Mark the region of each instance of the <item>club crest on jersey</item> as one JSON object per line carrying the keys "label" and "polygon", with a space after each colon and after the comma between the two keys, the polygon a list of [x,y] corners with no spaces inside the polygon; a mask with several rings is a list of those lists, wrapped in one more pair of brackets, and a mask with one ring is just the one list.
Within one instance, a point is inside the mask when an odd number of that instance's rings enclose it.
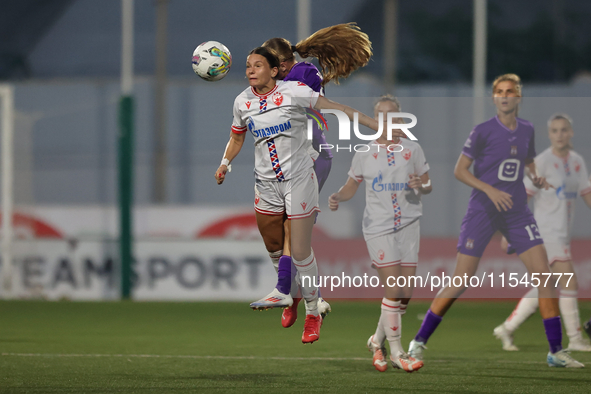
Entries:
{"label": "club crest on jersey", "polygon": [[306,210],[307,203],[306,202],[302,202],[301,205],[304,211]]}
{"label": "club crest on jersey", "polygon": [[246,101],[245,104],[248,110],[249,108],[250,110],[251,103],[250,101]]}
{"label": "club crest on jersey", "polygon": [[384,251],[380,249],[378,252],[378,258],[381,260],[383,260],[385,256],[385,255]]}
{"label": "club crest on jersey", "polygon": [[576,162],[575,165],[575,172],[577,173],[579,172],[581,167],[580,164],[581,163]]}
{"label": "club crest on jersey", "polygon": [[559,167],[560,166],[556,163],[554,163],[555,168],[558,169]]}
{"label": "club crest on jersey", "polygon": [[378,154],[377,152],[372,154],[375,160],[376,159],[377,161]]}
{"label": "club crest on jersey", "polygon": [[513,145],[512,144],[510,152],[511,156],[516,156],[517,154],[517,146]]}
{"label": "club crest on jersey", "polygon": [[305,83],[301,82],[297,82],[297,86],[307,86]]}
{"label": "club crest on jersey", "polygon": [[410,150],[408,149],[404,149],[402,152],[403,158],[408,161],[409,160],[410,160],[412,154]]}
{"label": "club crest on jersey", "polygon": [[272,95],[272,99],[275,104],[275,105],[279,106],[281,105],[283,101],[283,97],[282,93],[281,93],[277,91]]}
{"label": "club crest on jersey", "polygon": [[468,238],[466,242],[466,249],[471,250],[474,248],[474,240]]}

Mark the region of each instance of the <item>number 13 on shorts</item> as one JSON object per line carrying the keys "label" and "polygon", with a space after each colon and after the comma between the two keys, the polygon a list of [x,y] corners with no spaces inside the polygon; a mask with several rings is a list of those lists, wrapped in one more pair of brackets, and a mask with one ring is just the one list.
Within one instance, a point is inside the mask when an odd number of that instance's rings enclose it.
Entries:
{"label": "number 13 on shorts", "polygon": [[525,230],[526,230],[529,236],[531,241],[535,240],[536,239],[540,239],[542,238],[539,232],[538,228],[536,224],[531,224],[526,226],[525,225]]}

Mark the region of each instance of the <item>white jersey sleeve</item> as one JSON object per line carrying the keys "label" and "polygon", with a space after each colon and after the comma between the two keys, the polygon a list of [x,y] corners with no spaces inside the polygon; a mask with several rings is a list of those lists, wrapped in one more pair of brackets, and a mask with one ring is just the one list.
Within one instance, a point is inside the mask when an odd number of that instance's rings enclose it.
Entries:
{"label": "white jersey sleeve", "polygon": [[233,120],[231,128],[231,131],[237,134],[242,134],[247,131],[247,127],[242,116],[241,117],[240,106],[241,102],[245,100],[242,99],[242,95],[240,95],[234,100],[233,111]]}
{"label": "white jersey sleeve", "polygon": [[360,183],[363,181],[363,171],[362,158],[363,156],[359,153],[361,152],[356,152],[353,158],[351,167],[348,173],[348,176]]}
{"label": "white jersey sleeve", "polygon": [[579,195],[582,196],[587,195],[585,194],[591,193],[591,181],[590,181],[588,172],[584,161],[581,157],[580,169],[578,173],[579,175]]}
{"label": "white jersey sleeve", "polygon": [[294,104],[300,107],[305,108],[314,108],[319,97],[321,93],[316,92],[303,82],[297,82],[294,84],[290,84],[289,87],[292,92],[293,96]]}

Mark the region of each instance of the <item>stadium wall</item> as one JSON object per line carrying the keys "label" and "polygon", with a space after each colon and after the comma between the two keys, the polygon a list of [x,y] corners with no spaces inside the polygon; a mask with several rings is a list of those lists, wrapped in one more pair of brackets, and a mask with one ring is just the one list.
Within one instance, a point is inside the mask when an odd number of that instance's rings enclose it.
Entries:
{"label": "stadium wall", "polygon": [[[144,206],[135,210],[136,224],[135,260],[133,268],[133,298],[137,300],[228,300],[247,301],[257,299],[275,285],[276,275],[258,232],[254,215],[250,209],[235,209]],[[91,207],[36,207],[35,214],[16,212],[15,219],[17,239],[14,246],[15,255],[12,297],[25,298],[88,300],[118,299],[119,295],[119,266],[115,208]],[[328,218],[314,228],[313,245],[320,269],[320,287],[325,298],[380,298],[383,290],[378,284],[376,273],[371,267],[365,243],[362,238],[353,238],[333,229],[345,226],[353,215],[338,220]],[[514,255],[507,255],[500,250],[500,239],[494,239],[487,249],[475,277],[467,279],[469,287],[466,298],[519,298],[526,292],[526,269]],[[433,298],[446,279],[451,281],[455,262],[457,240],[453,238],[436,238],[424,237],[421,242],[415,298]],[[572,248],[579,285],[579,298],[591,298],[591,243],[587,240],[574,240]]]}

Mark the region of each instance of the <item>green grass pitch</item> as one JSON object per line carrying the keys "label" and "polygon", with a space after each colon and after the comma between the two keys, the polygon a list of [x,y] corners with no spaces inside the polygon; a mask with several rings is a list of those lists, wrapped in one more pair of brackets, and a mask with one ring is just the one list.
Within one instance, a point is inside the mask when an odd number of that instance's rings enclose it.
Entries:
{"label": "green grass pitch", "polygon": [[[252,312],[246,303],[51,302],[31,301],[0,301],[0,393],[135,393],[226,392],[263,393],[320,392],[357,393],[389,392],[462,393],[591,393],[591,354],[572,353],[588,367],[581,370],[548,368],[544,361],[548,350],[540,317],[537,313],[517,331],[515,341],[522,351],[505,353],[491,332],[513,309],[515,302],[458,302],[449,312],[429,342],[424,369],[411,374],[390,368],[386,373],[378,373],[373,367],[365,343],[375,329],[380,311],[379,301],[332,301],[333,311],[325,321],[319,342],[307,346],[301,343],[303,305],[300,305],[300,317],[292,329],[283,329],[280,323],[280,311]],[[424,302],[412,302],[403,320],[403,343],[406,347],[420,326],[417,315],[425,312],[429,305]],[[591,302],[581,302],[581,317],[586,320],[591,314]]]}

